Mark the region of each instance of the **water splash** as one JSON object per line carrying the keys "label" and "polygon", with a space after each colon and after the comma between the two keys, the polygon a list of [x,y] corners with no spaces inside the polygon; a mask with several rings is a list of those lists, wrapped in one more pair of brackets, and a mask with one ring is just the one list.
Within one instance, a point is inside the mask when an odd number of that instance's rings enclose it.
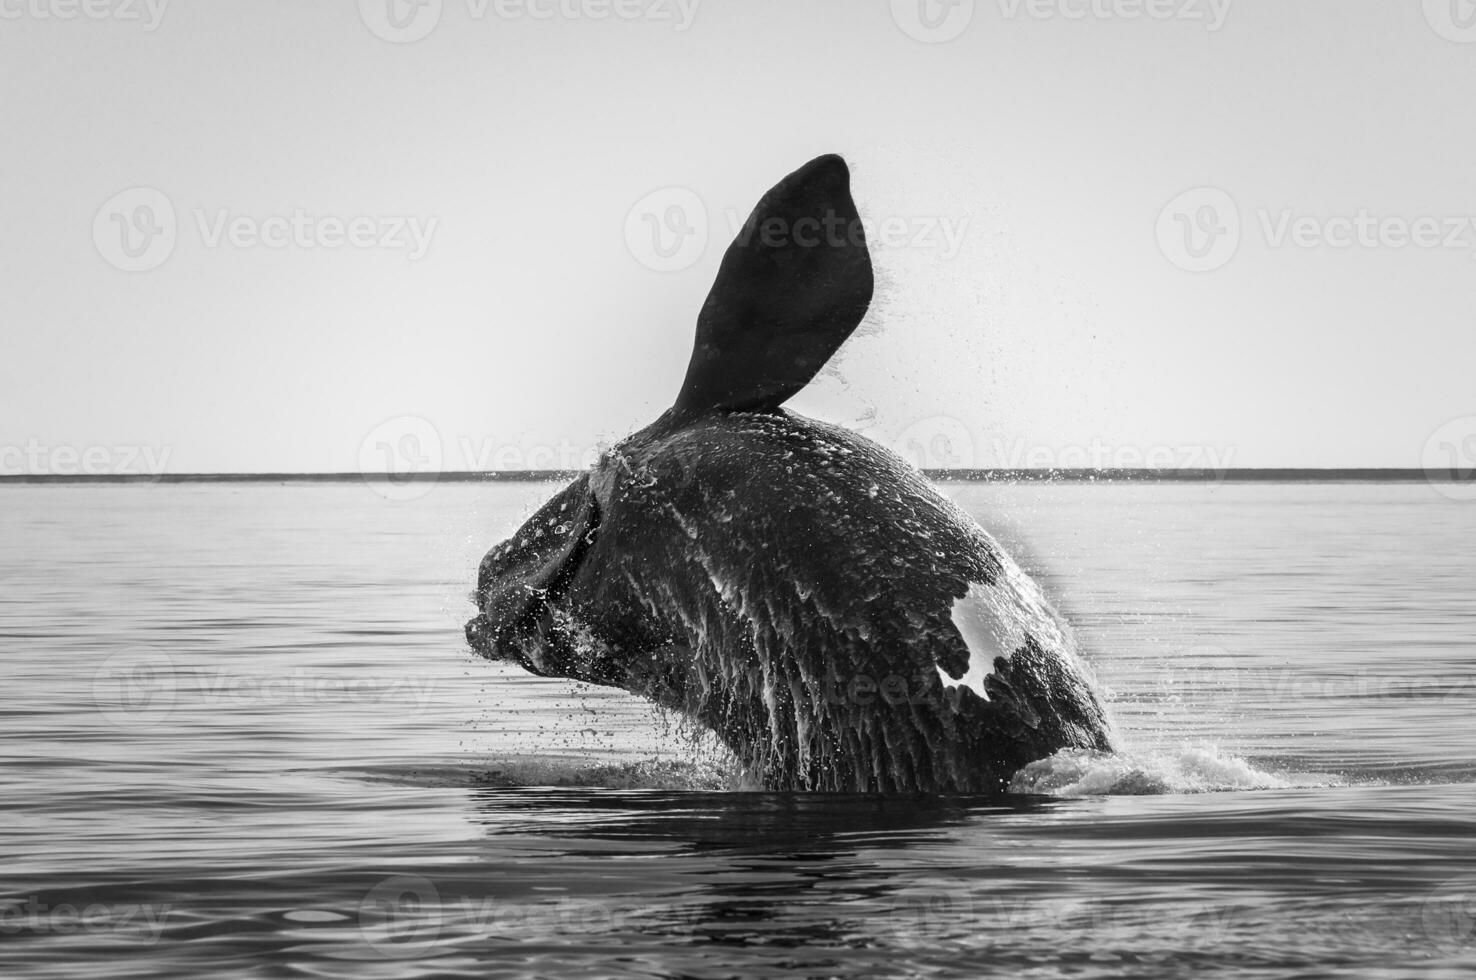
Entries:
{"label": "water splash", "polygon": [[[1339,781],[1329,776],[1267,772],[1210,744],[1184,744],[1175,749],[1132,750],[1120,753],[1070,749],[1033,763],[1016,773],[1010,785],[1011,793],[1067,797],[1103,795],[1167,795],[1279,789],[1329,785]],[[592,764],[588,758],[540,756],[489,760],[472,778],[479,785],[507,787],[536,787],[711,792],[744,792],[761,790],[760,784],[731,759],[680,760],[656,758],[608,764]]]}
{"label": "water splash", "polygon": [[1259,769],[1243,758],[1223,753],[1215,745],[1184,744],[1175,749],[1130,750],[1118,753],[1068,749],[1022,768],[1012,779],[1010,792],[1062,796],[1115,795],[1157,795],[1281,789],[1307,785],[1307,781],[1289,774],[1274,774]]}
{"label": "water splash", "polygon": [[525,757],[492,761],[473,778],[480,785],[504,787],[539,787],[712,792],[725,792],[757,789],[730,760],[706,759],[697,761],[654,759],[608,764],[590,764],[588,760],[560,757]]}

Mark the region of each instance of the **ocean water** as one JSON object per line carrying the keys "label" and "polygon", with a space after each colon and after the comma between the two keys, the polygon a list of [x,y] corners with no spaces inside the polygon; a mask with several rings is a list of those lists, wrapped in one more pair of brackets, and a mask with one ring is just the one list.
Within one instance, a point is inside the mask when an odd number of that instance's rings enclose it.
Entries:
{"label": "ocean water", "polygon": [[546,484],[455,484],[384,494],[362,482],[332,485],[0,486],[0,975],[8,977],[723,977],[1472,976],[1476,952],[1476,507],[1417,484],[946,485],[1014,553],[1073,622],[1128,748],[1120,758],[1056,757],[1023,773],[1012,796],[957,799],[880,799],[745,792],[716,748],[676,720],[620,693],[535,678],[471,657],[459,634],[478,558],[550,493]]}

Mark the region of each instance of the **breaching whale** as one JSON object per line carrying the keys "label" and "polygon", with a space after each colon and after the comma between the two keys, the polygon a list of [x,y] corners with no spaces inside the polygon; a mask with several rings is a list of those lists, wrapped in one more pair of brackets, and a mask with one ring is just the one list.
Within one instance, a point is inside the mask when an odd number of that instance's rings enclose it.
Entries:
{"label": "breaching whale", "polygon": [[834,155],[816,158],[765,194],[726,253],[698,320],[695,349],[675,404],[653,423],[610,449],[481,561],[474,598],[480,611],[465,627],[471,648],[488,659],[514,662],[535,675],[569,678],[637,693],[711,728],[760,782],[769,789],[893,793],[998,792],[1025,765],[1067,748],[1111,750],[1113,733],[1064,622],[996,541],[907,462],[859,434],[785,411],[781,404],[807,384],[861,322],[874,293],[871,262],[844,160]]}

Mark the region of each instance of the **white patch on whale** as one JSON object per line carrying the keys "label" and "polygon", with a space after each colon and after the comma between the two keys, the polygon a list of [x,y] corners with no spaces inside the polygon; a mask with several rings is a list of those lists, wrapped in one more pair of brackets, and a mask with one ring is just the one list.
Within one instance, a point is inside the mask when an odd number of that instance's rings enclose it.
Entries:
{"label": "white patch on whale", "polygon": [[967,687],[984,700],[990,700],[984,683],[992,673],[995,658],[1007,659],[1026,643],[1027,632],[1046,649],[1068,656],[1072,645],[1058,618],[1036,584],[996,545],[1001,567],[999,577],[993,586],[971,583],[965,597],[954,600],[950,618],[970,651],[970,659],[962,678],[954,678],[940,666],[934,665],[945,688]]}
{"label": "white patch on whale", "polygon": [[1024,642],[1023,631],[1007,625],[1011,617],[1001,614],[999,589],[971,582],[967,595],[954,601],[950,618],[970,650],[970,660],[962,678],[953,678],[940,666],[935,666],[945,688],[967,687],[985,701],[990,700],[985,681],[992,674],[995,658],[1006,658]]}

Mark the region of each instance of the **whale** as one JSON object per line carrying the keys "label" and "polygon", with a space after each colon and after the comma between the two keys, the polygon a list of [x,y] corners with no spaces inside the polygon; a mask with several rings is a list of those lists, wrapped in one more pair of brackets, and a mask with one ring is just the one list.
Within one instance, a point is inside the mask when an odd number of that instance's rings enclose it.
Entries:
{"label": "whale", "polygon": [[727,249],[699,315],[690,363],[673,405],[653,422],[608,449],[481,560],[465,635],[474,653],[540,675],[630,691],[713,732],[756,784],[768,790],[880,794],[970,794],[1006,792],[1014,772],[1065,749],[1113,751],[1114,732],[1069,625],[1036,584],[987,531],[909,462],[855,431],[801,416],[782,406],[816,376],[866,316],[876,288],[872,263],[845,159],[827,154],[804,165],[765,193]]}

